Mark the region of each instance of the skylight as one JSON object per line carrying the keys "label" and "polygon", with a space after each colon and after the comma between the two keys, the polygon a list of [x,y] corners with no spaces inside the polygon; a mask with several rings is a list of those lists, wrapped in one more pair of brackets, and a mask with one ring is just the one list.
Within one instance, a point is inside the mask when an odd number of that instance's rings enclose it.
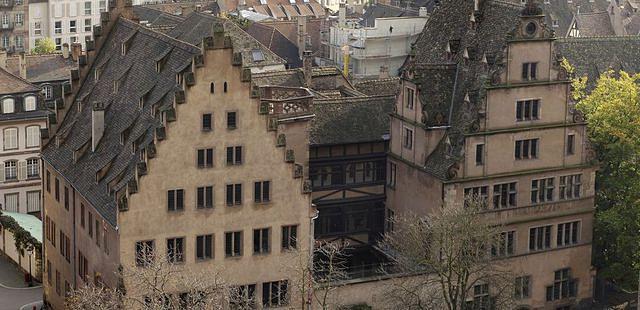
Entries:
{"label": "skylight", "polygon": [[263,50],[257,49],[253,49],[252,51],[252,55],[253,61],[264,61],[264,55],[262,51]]}

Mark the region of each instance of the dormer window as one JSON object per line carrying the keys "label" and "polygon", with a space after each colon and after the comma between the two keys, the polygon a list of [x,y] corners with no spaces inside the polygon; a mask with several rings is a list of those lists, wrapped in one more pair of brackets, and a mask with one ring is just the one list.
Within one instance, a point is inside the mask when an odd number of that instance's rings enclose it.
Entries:
{"label": "dormer window", "polygon": [[15,108],[14,104],[15,102],[13,98],[4,98],[2,102],[2,113],[13,113],[15,112]]}
{"label": "dormer window", "polygon": [[128,50],[128,44],[129,43],[125,42],[123,44],[122,42],[121,48],[121,52],[122,56],[125,56]]}
{"label": "dormer window", "polygon": [[101,73],[102,69],[97,68],[96,70],[95,68],[94,75],[95,81],[98,81],[101,75]]}
{"label": "dormer window", "polygon": [[554,20],[556,19],[552,20],[552,27],[556,28],[559,27],[559,23],[558,20]]}
{"label": "dormer window", "polygon": [[25,99],[24,106],[24,110],[27,111],[32,111],[36,110],[36,97],[34,96],[26,96]]}
{"label": "dormer window", "polygon": [[44,86],[43,85],[42,92],[43,94],[45,99],[50,100],[48,99],[52,99],[53,95],[53,90],[52,86],[48,85]]}
{"label": "dormer window", "polygon": [[161,72],[163,66],[162,61],[163,60],[158,60],[160,61],[156,61],[156,72],[159,73]]}
{"label": "dormer window", "polygon": [[120,87],[120,82],[121,81],[117,80],[115,82],[114,80],[113,91],[115,95],[118,91]]}

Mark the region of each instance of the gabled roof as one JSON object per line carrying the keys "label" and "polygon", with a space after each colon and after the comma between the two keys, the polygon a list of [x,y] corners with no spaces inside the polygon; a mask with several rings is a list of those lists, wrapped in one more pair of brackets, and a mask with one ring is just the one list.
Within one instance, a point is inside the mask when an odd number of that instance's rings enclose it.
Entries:
{"label": "gabled roof", "polygon": [[[546,21],[549,26],[553,26],[553,20],[557,20],[557,27],[554,27],[557,37],[566,37],[568,34],[575,16],[579,14],[591,13],[607,11],[609,4],[609,0],[574,0],[570,1],[564,0],[541,0],[539,5],[547,15]],[[512,0],[516,2],[521,0]]]}
{"label": "gabled roof", "polygon": [[[68,81],[70,78],[70,71],[75,68],[77,68],[77,65],[70,56],[66,60],[61,54],[57,53],[56,54],[34,55],[25,55],[26,69],[26,79],[32,83],[36,83],[62,81]],[[9,57],[7,60],[7,70],[17,76],[21,75],[19,65],[20,61],[18,57]]]}
{"label": "gabled roof", "polygon": [[576,21],[581,37],[606,36],[615,36],[615,32],[611,23],[611,20],[607,11],[602,12],[586,13],[581,13],[576,16]]}
{"label": "gabled roof", "polygon": [[[152,114],[152,110],[162,111],[173,107],[174,93],[178,88],[176,84],[176,73],[187,68],[192,62],[195,56],[201,53],[199,48],[146,28],[120,17],[109,34],[76,98],[69,108],[65,117],[56,133],[42,151],[43,159],[56,169],[84,198],[88,200],[111,225],[116,226],[117,208],[114,193],[126,187],[135,176],[135,170],[139,160],[141,150],[152,146],[155,131],[162,127],[160,118],[162,113]],[[87,143],[91,143],[91,123],[92,107],[97,101],[105,105],[105,125],[104,134],[99,143],[95,152],[83,150]],[[156,73],[156,60],[161,56],[165,56],[166,62],[160,73]],[[130,38],[126,55],[121,54],[121,43]],[[104,176],[97,181],[96,171],[108,167]],[[117,93],[113,90],[115,80],[120,80],[121,84]],[[101,74],[96,81],[94,71],[101,65]],[[140,109],[139,104],[141,96],[145,96],[144,107]],[[120,143],[123,136],[125,143]]]}
{"label": "gabled roof", "polygon": [[273,27],[259,23],[252,23],[246,30],[246,32],[276,54],[285,60],[290,68],[297,68],[301,66],[302,62],[299,56],[299,51],[297,45],[292,42],[283,35],[283,34]]}
{"label": "gabled roof", "polygon": [[10,73],[4,69],[0,67],[0,95],[17,94],[31,92],[38,92],[41,90],[34,85],[23,79]]}

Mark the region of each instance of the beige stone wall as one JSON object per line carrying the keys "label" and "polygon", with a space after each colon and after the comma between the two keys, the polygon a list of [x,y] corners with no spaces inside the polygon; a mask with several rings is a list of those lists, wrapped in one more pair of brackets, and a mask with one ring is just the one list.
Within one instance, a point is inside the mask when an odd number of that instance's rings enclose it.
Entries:
{"label": "beige stone wall", "polygon": [[29,255],[25,251],[22,256],[15,246],[15,241],[13,232],[6,229],[0,226],[0,255],[5,255],[15,262],[21,268],[24,273],[28,273],[31,271],[32,276],[37,279],[42,279],[42,274],[41,270],[37,266],[36,258],[36,254]]}
{"label": "beige stone wall", "polygon": [[[230,284],[257,284],[256,297],[261,298],[261,283],[294,278],[293,272],[287,269],[296,255],[281,250],[281,226],[286,225],[298,225],[298,248],[304,253],[310,239],[310,196],[302,193],[302,178],[294,179],[293,164],[285,162],[285,149],[295,149],[296,162],[306,163],[308,157],[307,138],[297,134],[287,135],[287,147],[276,148],[277,131],[267,131],[267,117],[258,113],[259,100],[250,98],[250,84],[240,81],[240,67],[231,66],[232,53],[230,49],[206,50],[205,67],[196,69],[196,85],[186,89],[186,103],[176,107],[177,122],[167,123],[167,140],[157,142],[157,156],[148,161],[148,174],[139,179],[139,192],[129,197],[129,211],[119,213],[120,241],[120,254],[123,265],[130,266],[134,264],[136,240],[155,240],[157,254],[166,254],[166,238],[185,237],[185,267],[192,270],[222,269]],[[214,260],[199,262],[195,258],[195,245],[196,235],[214,234]],[[271,253],[260,255],[253,255],[253,229],[271,227]],[[224,232],[243,231],[242,257],[225,258]],[[212,209],[196,210],[196,187],[212,185],[214,189],[214,205]],[[253,181],[271,180],[271,203],[253,203]],[[225,184],[243,183],[243,204],[229,207],[225,205]],[[167,192],[171,189],[184,189],[185,197],[184,210],[179,212],[167,212]],[[214,168],[198,169],[196,162],[197,148],[214,148]],[[227,167],[225,146],[243,145],[243,164]],[[201,117],[203,113],[213,113],[213,131],[201,132]],[[228,130],[226,124],[226,111],[238,112],[238,129]],[[306,132],[301,124],[288,123],[278,127],[284,132]],[[215,83],[215,94],[210,93],[210,82]],[[228,93],[223,92],[223,82],[228,83]],[[304,141],[305,149],[293,145]]]}
{"label": "beige stone wall", "polygon": [[[387,201],[386,206],[395,212],[397,216],[409,212],[414,214],[423,216],[438,209],[442,204],[443,194],[442,190],[443,186],[441,181],[426,173],[419,170],[403,161],[389,157],[387,166],[396,165],[396,182],[395,186],[388,186],[387,191]],[[388,181],[390,176],[387,175]]]}
{"label": "beige stone wall", "polygon": [[508,48],[508,64],[506,72],[507,76],[505,80],[508,83],[519,83],[523,82],[521,73],[522,69],[522,64],[526,62],[537,62],[537,81],[548,81],[552,75],[551,60],[549,56],[552,49],[551,41],[522,41],[520,42],[511,42]]}

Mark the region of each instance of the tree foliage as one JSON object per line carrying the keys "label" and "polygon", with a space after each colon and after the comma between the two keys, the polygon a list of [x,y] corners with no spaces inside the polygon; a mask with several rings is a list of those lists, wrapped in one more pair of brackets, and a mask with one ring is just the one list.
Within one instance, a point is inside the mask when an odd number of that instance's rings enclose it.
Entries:
{"label": "tree foliage", "polygon": [[576,108],[584,114],[588,123],[587,127],[589,139],[600,165],[596,180],[596,213],[594,235],[593,263],[599,270],[599,274],[624,288],[633,289],[637,286],[640,267],[640,78],[639,74],[632,75],[625,72],[606,71],[590,88],[586,78],[573,78],[573,98],[577,103]]}
{"label": "tree foliage", "polygon": [[54,42],[52,38],[47,37],[37,40],[36,40],[34,48],[31,51],[32,54],[47,54],[55,52],[56,48],[56,47]]}
{"label": "tree foliage", "polygon": [[[501,227],[491,223],[482,215],[484,202],[477,200],[464,208],[456,206],[444,209],[438,213],[423,217],[412,215],[400,216],[394,220],[395,230],[385,235],[379,246],[380,250],[386,253],[394,260],[399,272],[413,275],[395,283],[389,290],[388,299],[392,307],[407,309],[445,309],[454,310],[471,308],[484,309],[510,309],[514,290],[513,283],[514,279],[502,261],[493,258],[490,252],[497,251],[505,244],[500,242]],[[474,300],[470,306],[468,301],[477,289],[483,290],[488,283],[488,292],[487,297]]]}

